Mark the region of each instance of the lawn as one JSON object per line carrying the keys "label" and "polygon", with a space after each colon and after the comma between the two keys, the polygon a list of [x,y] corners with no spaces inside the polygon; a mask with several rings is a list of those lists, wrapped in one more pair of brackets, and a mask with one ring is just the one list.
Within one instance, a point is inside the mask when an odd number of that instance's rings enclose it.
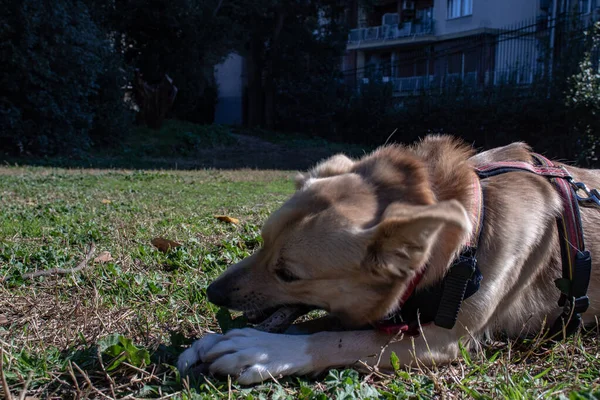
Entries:
{"label": "lawn", "polygon": [[[489,343],[447,367],[398,369],[394,376],[384,376],[376,371],[364,376],[349,370],[331,372],[315,379],[286,378],[252,387],[239,387],[234,380],[205,377],[194,381],[182,380],[173,366],[178,354],[193,340],[208,330],[219,331],[215,308],[205,300],[205,288],[226,266],[248,255],[260,246],[260,224],[293,192],[292,171],[229,170],[155,171],[54,169],[41,167],[0,167],[0,341],[3,378],[15,399],[21,394],[36,398],[171,398],[175,399],[226,398],[291,398],[314,399],[337,398],[500,398],[515,399],[558,398],[585,399],[600,398],[600,350],[598,330],[551,346],[531,342],[509,343],[501,341]],[[55,268],[74,268],[85,259],[92,242],[96,249],[83,270],[59,276],[28,278],[28,273]],[[157,236],[176,241],[182,245],[163,254],[150,243]],[[235,217],[241,222],[236,225],[214,219],[217,214]]]}

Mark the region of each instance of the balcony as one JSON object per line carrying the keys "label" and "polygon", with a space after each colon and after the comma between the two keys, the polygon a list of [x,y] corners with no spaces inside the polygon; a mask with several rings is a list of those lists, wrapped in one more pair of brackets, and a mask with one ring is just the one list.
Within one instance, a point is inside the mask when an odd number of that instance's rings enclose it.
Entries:
{"label": "balcony", "polygon": [[417,22],[407,22],[400,25],[386,25],[355,29],[351,30],[348,37],[348,44],[356,44],[361,42],[382,41],[390,40],[414,36],[432,35],[434,31],[433,26],[433,18],[427,21]]}
{"label": "balcony", "polygon": [[377,83],[390,84],[395,96],[417,95],[423,91],[427,91],[433,89],[437,89],[442,90],[459,84],[470,87],[476,87],[478,84],[478,72],[468,72],[463,75],[459,74],[429,75],[406,77],[373,76],[369,78],[366,77],[361,79],[359,87],[363,87],[370,84]]}
{"label": "balcony", "polygon": [[417,10],[416,14],[417,18],[409,21],[401,22],[399,14],[385,14],[382,19],[382,25],[378,26],[366,27],[350,30],[348,37],[348,47],[361,47],[362,44],[370,47],[405,38],[415,38],[434,34],[434,21],[432,17],[433,12],[432,8]]}

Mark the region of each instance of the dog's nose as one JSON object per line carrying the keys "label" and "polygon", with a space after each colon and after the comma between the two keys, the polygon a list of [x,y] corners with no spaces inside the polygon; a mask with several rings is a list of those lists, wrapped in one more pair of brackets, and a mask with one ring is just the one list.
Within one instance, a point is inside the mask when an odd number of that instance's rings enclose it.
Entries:
{"label": "dog's nose", "polygon": [[213,283],[209,285],[206,291],[207,297],[210,302],[218,306],[227,306],[229,301],[228,297],[225,292],[222,288],[218,286],[217,282],[213,282]]}

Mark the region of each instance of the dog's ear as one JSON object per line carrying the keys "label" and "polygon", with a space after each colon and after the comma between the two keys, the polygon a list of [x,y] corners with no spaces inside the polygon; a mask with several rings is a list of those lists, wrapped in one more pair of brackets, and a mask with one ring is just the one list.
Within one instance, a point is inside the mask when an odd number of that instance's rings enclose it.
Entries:
{"label": "dog's ear", "polygon": [[471,224],[464,208],[458,201],[450,200],[431,205],[421,206],[394,203],[387,207],[383,215],[380,223],[364,232],[367,237],[367,254],[363,264],[375,273],[400,277],[406,277],[410,272],[420,268],[432,259],[437,259],[436,262],[449,262],[454,254],[471,232]]}
{"label": "dog's ear", "polygon": [[340,175],[350,172],[355,162],[343,154],[337,154],[323,161],[306,173],[300,173],[295,176],[295,185],[297,190],[302,188],[310,178],[322,178]]}

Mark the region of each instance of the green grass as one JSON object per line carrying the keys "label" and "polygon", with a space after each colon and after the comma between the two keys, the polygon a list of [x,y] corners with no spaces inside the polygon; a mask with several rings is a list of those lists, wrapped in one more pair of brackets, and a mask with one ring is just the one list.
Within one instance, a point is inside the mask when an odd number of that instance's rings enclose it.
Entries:
{"label": "green grass", "polygon": [[[205,288],[226,266],[252,253],[261,244],[259,225],[292,192],[291,171],[169,171],[73,170],[32,167],[0,167],[0,344],[3,354],[3,373],[14,397],[27,387],[26,395],[42,398],[138,398],[159,397],[185,399],[240,398],[356,399],[360,398],[407,399],[447,398],[516,399],[558,398],[585,399],[600,398],[600,350],[597,331],[548,348],[497,342],[448,366],[430,369],[399,369],[393,378],[374,372],[364,376],[350,370],[333,371],[316,379],[289,378],[245,388],[228,379],[205,378],[193,385],[181,380],[173,365],[178,355],[191,341],[208,330],[219,331],[215,315],[218,310],[206,301]],[[114,261],[90,264],[84,271],[59,277],[24,279],[24,273],[57,267],[72,268],[83,259],[90,242],[96,243],[96,255],[108,250]],[[182,246],[164,255],[149,243],[159,236],[178,241]],[[238,226],[216,221],[214,214],[225,214],[241,219]]]}

